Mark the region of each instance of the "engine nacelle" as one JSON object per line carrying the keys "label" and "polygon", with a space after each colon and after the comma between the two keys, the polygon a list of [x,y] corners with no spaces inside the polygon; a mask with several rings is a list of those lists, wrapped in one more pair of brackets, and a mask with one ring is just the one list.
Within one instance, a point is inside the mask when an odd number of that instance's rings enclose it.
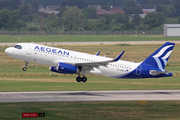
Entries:
{"label": "engine nacelle", "polygon": [[57,67],[51,66],[49,68],[50,71],[59,73],[61,73],[57,71]]}
{"label": "engine nacelle", "polygon": [[58,67],[55,67],[53,66],[49,68],[50,71],[59,73],[68,74],[73,74],[80,73],[80,70],[75,66],[70,64],[64,63],[59,62],[58,65]]}

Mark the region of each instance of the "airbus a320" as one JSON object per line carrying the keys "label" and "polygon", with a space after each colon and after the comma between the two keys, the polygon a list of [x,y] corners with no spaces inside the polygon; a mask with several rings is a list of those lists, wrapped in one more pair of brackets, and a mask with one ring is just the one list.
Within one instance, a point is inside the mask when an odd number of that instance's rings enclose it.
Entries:
{"label": "airbus a320", "polygon": [[[77,74],[78,76],[76,79],[77,82],[86,82],[87,80],[86,74],[94,74],[98,75],[111,77],[116,78],[125,78],[132,79],[149,78],[168,77],[173,75],[172,72],[171,72],[164,70],[165,67],[173,49],[175,45],[175,43],[167,42],[163,45],[142,62],[136,63],[120,60],[125,51],[121,53],[115,58],[111,58],[100,56],[99,55],[100,52],[94,55],[85,53],[77,52],[75,51],[58,48],[47,46],[31,43],[19,43],[15,45],[12,47],[8,47],[5,51],[6,54],[14,58],[25,61],[25,68],[24,66],[23,71],[27,70],[28,63],[31,62],[50,66],[49,70],[53,72],[65,74]],[[80,76],[82,72],[83,76]]]}

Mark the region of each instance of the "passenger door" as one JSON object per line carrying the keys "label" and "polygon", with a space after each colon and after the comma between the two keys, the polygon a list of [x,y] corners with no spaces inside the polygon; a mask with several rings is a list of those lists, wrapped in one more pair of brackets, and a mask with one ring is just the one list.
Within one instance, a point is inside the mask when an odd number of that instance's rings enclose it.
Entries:
{"label": "passenger door", "polygon": [[27,46],[26,54],[27,56],[31,56],[32,54],[32,46],[33,45],[29,44]]}
{"label": "passenger door", "polygon": [[142,66],[138,66],[136,69],[136,73],[135,74],[139,76],[141,75]]}

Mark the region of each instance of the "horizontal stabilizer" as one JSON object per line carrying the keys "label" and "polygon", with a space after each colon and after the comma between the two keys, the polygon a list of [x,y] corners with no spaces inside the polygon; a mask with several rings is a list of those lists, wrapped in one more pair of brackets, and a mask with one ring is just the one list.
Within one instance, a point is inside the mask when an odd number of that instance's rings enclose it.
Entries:
{"label": "horizontal stabilizer", "polygon": [[158,71],[152,70],[151,69],[150,74],[154,76],[157,75],[164,74],[171,73],[173,72],[163,71]]}

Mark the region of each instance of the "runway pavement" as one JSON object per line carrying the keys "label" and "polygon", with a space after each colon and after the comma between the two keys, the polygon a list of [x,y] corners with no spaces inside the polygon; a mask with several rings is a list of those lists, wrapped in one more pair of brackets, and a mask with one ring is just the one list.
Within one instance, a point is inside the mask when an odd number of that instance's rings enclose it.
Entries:
{"label": "runway pavement", "polygon": [[0,103],[23,102],[53,102],[72,101],[125,101],[144,100],[180,100],[180,90],[118,90],[116,91],[53,91],[33,92],[0,92]]}

